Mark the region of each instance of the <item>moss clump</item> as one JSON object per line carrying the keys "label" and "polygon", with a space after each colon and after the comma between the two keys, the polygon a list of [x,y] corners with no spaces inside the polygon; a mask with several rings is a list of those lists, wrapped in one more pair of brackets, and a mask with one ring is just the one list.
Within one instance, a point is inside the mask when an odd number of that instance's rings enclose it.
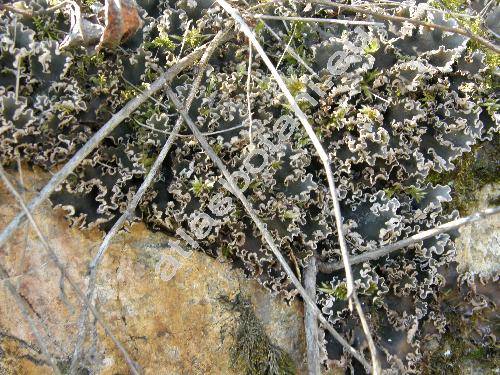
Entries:
{"label": "moss clump", "polygon": [[424,361],[422,371],[422,375],[441,374],[459,375],[467,373],[466,368],[474,369],[474,373],[489,374],[495,374],[500,365],[500,361],[499,350],[497,346],[493,345],[482,346],[469,338],[471,337],[470,326],[464,323],[456,324],[462,318],[457,314],[450,314],[448,318],[450,322],[455,322],[452,327],[442,338],[439,343],[439,347],[427,355]]}
{"label": "moss clump", "polygon": [[224,296],[220,299],[233,310],[239,313],[239,317],[237,323],[234,334],[234,346],[230,349],[231,366],[241,374],[248,375],[289,375],[296,374],[296,368],[294,363],[288,354],[273,343],[267,335],[262,324],[256,316],[249,300],[240,294],[233,299]]}
{"label": "moss clump", "polygon": [[342,282],[334,288],[333,288],[324,282],[321,287],[317,289],[325,293],[333,295],[336,298],[340,300],[347,300],[347,287],[346,283]]}
{"label": "moss clump", "polygon": [[491,142],[484,142],[473,147],[471,152],[462,155],[455,163],[455,169],[451,171],[442,173],[431,172],[425,181],[435,184],[448,185],[452,187],[452,201],[445,204],[446,211],[450,212],[456,208],[463,215],[467,215],[473,211],[477,204],[477,199],[476,195],[477,191],[487,184],[500,182],[500,141],[500,137],[497,133]]}
{"label": "moss clump", "polygon": [[58,35],[59,33],[55,25],[55,21],[48,17],[44,16],[34,16],[33,19],[33,23],[36,34],[36,39],[41,41],[44,40],[58,40],[59,36]]}
{"label": "moss clump", "polygon": [[209,181],[205,181],[195,176],[194,180],[191,181],[191,189],[190,189],[196,197],[201,197],[204,192],[208,192],[212,189],[212,185]]}
{"label": "moss clump", "polygon": [[146,44],[146,47],[163,48],[167,49],[169,51],[174,51],[176,46],[174,42],[167,36],[169,35],[163,35],[158,37],[157,37],[150,42]]}
{"label": "moss clump", "polygon": [[195,28],[189,30],[186,36],[185,40],[187,45],[193,48],[194,48],[201,44],[201,43],[204,38],[199,29]]}
{"label": "moss clump", "polygon": [[415,202],[420,203],[425,196],[426,192],[417,187],[413,185],[405,187],[400,184],[396,184],[388,188],[384,189],[385,195],[386,193],[387,198],[391,199],[394,195],[400,195],[404,194],[410,196]]}
{"label": "moss clump", "polygon": [[294,97],[301,93],[305,92],[307,87],[305,83],[301,81],[298,77],[293,75],[288,79],[287,80],[287,86],[290,92]]}

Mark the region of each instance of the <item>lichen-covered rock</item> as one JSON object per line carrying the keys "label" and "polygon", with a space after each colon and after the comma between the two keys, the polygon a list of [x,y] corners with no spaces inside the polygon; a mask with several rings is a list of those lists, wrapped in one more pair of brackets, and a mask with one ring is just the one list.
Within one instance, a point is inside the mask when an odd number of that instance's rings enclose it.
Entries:
{"label": "lichen-covered rock", "polygon": [[[316,23],[296,23],[291,28],[280,22],[269,22],[270,27],[293,46],[318,74],[314,75],[287,55],[279,68],[331,157],[351,254],[362,254],[457,217],[459,213],[443,211],[443,204],[451,200],[451,186],[430,180],[430,175],[453,171],[456,162],[479,141],[492,139],[499,131],[497,66],[487,65],[491,55],[475,46],[468,37],[409,24],[357,27]],[[0,63],[5,73],[0,82],[0,162],[10,166],[20,159],[51,171],[71,157],[114,113],[182,55],[194,49],[230,23],[218,5],[210,1],[138,0],[143,27],[118,49],[90,55],[83,46],[63,50],[56,30],[72,28],[66,13],[56,12],[44,24],[7,12],[0,22],[1,44]],[[308,257],[317,253],[321,261],[339,261],[340,251],[325,176],[305,133],[284,104],[283,96],[260,59],[254,59],[250,92],[254,131],[252,145],[249,140],[246,80],[247,46],[237,35],[216,51],[189,112],[201,131],[208,133],[209,143],[246,189],[245,194],[267,226],[298,276]],[[281,266],[261,240],[258,231],[241,206],[234,200],[230,210],[213,220],[209,233],[197,237],[196,215],[212,215],[213,199],[230,198],[218,170],[194,140],[179,136],[155,181],[138,206],[133,221],[143,221],[149,229],[171,235],[180,229],[199,240],[198,249],[215,258],[224,257],[270,290],[290,299],[297,295]],[[455,261],[454,231],[415,245],[391,257],[356,266],[353,271],[381,353],[381,361],[388,372],[417,372],[426,330],[442,333],[446,324],[438,300],[447,266]],[[111,133],[51,196],[52,205],[62,208],[75,228],[108,230],[126,208],[160,150],[179,114],[160,91]],[[321,309],[357,349],[365,350],[366,344],[357,319],[351,315],[343,298],[344,273],[330,275],[319,275],[324,290],[317,301]],[[428,7],[424,1],[406,1],[394,8],[393,13],[456,28],[458,21]],[[320,7],[270,3],[268,12],[283,15],[346,17]],[[269,56],[282,56],[283,48],[260,22],[254,27]],[[326,335],[330,363],[358,366]],[[172,84],[182,101],[187,97],[195,71],[178,76]],[[264,159],[259,169],[245,158],[255,149],[261,152],[254,162]],[[478,4],[467,0],[460,11],[473,12]],[[258,172],[245,175],[253,166]]]}
{"label": "lichen-covered rock", "polygon": [[[181,266],[172,280],[164,282],[155,271],[162,254],[179,255],[165,246],[170,238],[163,234],[150,232],[140,223],[130,228],[130,233],[115,239],[100,269],[97,287],[97,307],[113,332],[147,374],[238,374],[240,369],[231,367],[230,348],[235,346],[233,331],[238,323],[239,311],[228,309],[222,298],[233,299],[238,294],[250,296],[251,308],[263,326],[272,343],[285,351],[299,370],[303,369],[305,348],[301,306],[297,301],[291,306],[273,297],[254,281],[247,280],[240,270],[234,270],[227,262],[215,260],[196,252],[180,260]],[[45,324],[50,335],[45,342],[63,370],[69,366],[76,336],[80,305],[69,285],[64,283],[65,298],[61,298],[60,273],[47,257],[42,245],[32,230],[21,229],[8,248],[0,250],[0,260],[12,276],[12,280],[33,311]],[[5,288],[0,289],[0,374],[52,374],[51,369],[46,364],[29,327]],[[49,238],[54,249],[80,287],[84,289],[87,266],[102,238],[96,230],[85,232],[69,227],[59,211],[54,211],[46,203],[34,217]],[[104,374],[128,373],[127,367],[119,352],[111,341],[92,320],[90,337],[86,342],[80,367],[83,373]],[[5,225],[15,214],[17,207],[14,199],[1,186],[0,225]],[[25,168],[23,175],[26,186],[32,190],[42,187],[48,176],[40,171],[33,173]]]}

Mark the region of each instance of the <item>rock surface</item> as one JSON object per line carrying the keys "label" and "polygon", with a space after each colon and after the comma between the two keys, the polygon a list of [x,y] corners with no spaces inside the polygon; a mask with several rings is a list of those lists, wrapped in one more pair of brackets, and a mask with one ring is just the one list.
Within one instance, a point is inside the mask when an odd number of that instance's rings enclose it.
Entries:
{"label": "rock surface", "polygon": [[[500,271],[500,215],[494,215],[484,220],[467,225],[460,228],[460,237],[456,240],[457,250],[457,260],[460,265],[459,269],[462,271],[467,271],[473,274],[488,278],[497,276]],[[472,207],[470,211],[481,210],[492,206],[491,202],[500,196],[500,184],[487,184],[477,194],[478,202],[477,207]]]}
{"label": "rock surface", "polygon": [[[256,283],[245,278],[241,271],[233,269],[230,265],[195,251],[184,259],[165,246],[169,239],[165,235],[150,232],[140,223],[129,228],[130,233],[123,233],[116,237],[105,256],[99,272],[97,291],[97,307],[119,340],[147,374],[237,374],[237,370],[231,368],[228,352],[233,340],[231,334],[239,315],[221,303],[220,296],[232,298],[239,292],[250,297],[257,316],[263,323],[268,334],[275,343],[289,353],[302,373],[304,366],[304,342],[302,305],[296,300],[290,307],[269,294]],[[45,338],[50,351],[58,361],[62,370],[68,367],[75,341],[80,304],[66,281],[62,286],[59,270],[51,264],[33,230],[25,224],[0,251],[0,261],[9,272],[11,280],[31,307],[33,315],[38,317],[38,326]],[[50,374],[51,370],[45,363],[31,331],[2,281],[0,291],[0,374]],[[57,253],[82,290],[86,289],[88,263],[99,246],[102,235],[99,231],[84,231],[69,227],[61,212],[53,211],[47,203],[37,210],[35,218]],[[128,370],[123,358],[98,324],[91,320],[81,365],[81,373],[112,374],[127,374]],[[162,253],[172,255],[180,260],[181,266],[172,279],[166,282],[161,279],[155,269]],[[19,210],[15,202],[2,185],[0,189],[0,227],[4,227]],[[24,168],[23,185],[30,191],[25,194],[27,199],[48,180],[48,176],[38,171],[34,173]],[[20,177],[11,170],[11,179]]]}

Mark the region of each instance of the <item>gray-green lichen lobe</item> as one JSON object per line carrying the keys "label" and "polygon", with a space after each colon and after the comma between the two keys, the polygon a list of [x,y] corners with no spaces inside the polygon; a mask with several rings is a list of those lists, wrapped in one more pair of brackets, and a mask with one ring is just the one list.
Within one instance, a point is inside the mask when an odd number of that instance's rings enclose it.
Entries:
{"label": "gray-green lichen lobe", "polygon": [[[313,126],[332,159],[351,255],[367,252],[464,215],[478,207],[474,192],[498,181],[498,86],[495,62],[499,57],[479,48],[465,36],[411,26],[388,23],[385,27],[367,27],[271,22],[271,27],[318,73],[316,77],[286,53],[279,68]],[[3,71],[0,80],[0,154],[2,165],[15,166],[18,159],[52,171],[67,161],[108,119],[182,56],[209,40],[214,33],[229,26],[223,12],[211,1],[138,0],[139,12],[145,24],[141,30],[119,48],[93,54],[78,46],[61,51],[60,43],[70,24],[63,10],[36,20],[2,11],[0,62]],[[303,130],[296,125],[286,141],[279,136],[279,120],[292,113],[260,59],[254,59],[250,92],[255,127],[254,146],[268,153],[268,164],[253,178],[245,194],[264,220],[297,274],[315,251],[323,261],[339,261],[339,245],[323,171]],[[354,267],[354,275],[376,337],[383,366],[393,372],[416,372],[423,358],[426,339],[444,336],[451,319],[441,304],[443,279],[459,288],[464,281],[472,284],[470,293],[475,295],[473,274],[496,271],[485,264],[460,277],[453,272],[457,259],[454,240],[458,233],[452,232],[427,240],[390,257]],[[161,91],[118,126],[51,196],[52,205],[63,208],[74,227],[109,229],[125,209],[151,167],[178,115]],[[192,138],[178,137],[160,172],[134,214],[152,230],[172,235],[179,227],[194,237],[193,218],[198,214],[211,214],[210,203],[215,193],[229,199],[230,194],[221,184],[219,172]],[[216,52],[190,112],[201,132],[226,131],[209,137],[210,144],[231,171],[244,171],[242,164],[250,149],[248,127],[234,128],[247,122],[246,66],[248,59],[248,47],[237,35]],[[296,293],[244,210],[236,203],[233,212],[218,219],[207,237],[200,240],[200,249],[210,256],[227,260],[270,290],[292,300]],[[348,313],[343,272],[319,276],[318,305],[326,316],[361,351],[365,343],[357,318]],[[479,30],[479,25],[423,9],[423,1],[397,3],[395,13],[453,27],[463,25]],[[285,15],[339,17],[332,11],[286,3],[273,3],[262,9]],[[328,353],[328,364],[349,367],[352,359],[327,336],[322,344]],[[259,22],[254,26],[259,40],[271,57],[283,55],[283,48]],[[145,273],[152,273],[159,260],[155,251],[148,249],[136,255],[136,265]],[[173,86],[183,101],[191,88],[194,71],[187,71],[175,79]],[[472,14],[482,1],[444,1],[445,8]],[[489,229],[478,229],[481,239],[470,243],[484,249],[490,245]],[[333,61],[340,74],[328,70],[328,61],[333,55],[348,57]],[[85,1],[82,10],[90,15],[94,1]],[[478,252],[482,260],[495,259],[495,253]],[[42,9],[50,4],[37,0],[29,4]],[[479,304],[480,295],[470,299]],[[462,257],[475,257],[471,251]]]}

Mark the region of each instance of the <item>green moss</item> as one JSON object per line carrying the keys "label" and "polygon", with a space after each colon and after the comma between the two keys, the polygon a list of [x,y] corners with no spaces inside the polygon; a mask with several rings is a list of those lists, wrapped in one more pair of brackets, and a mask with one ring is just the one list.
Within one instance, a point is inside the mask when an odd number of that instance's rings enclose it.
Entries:
{"label": "green moss", "polygon": [[295,76],[291,76],[291,77],[287,79],[287,86],[290,92],[294,97],[300,93],[305,92],[306,90],[306,84],[299,79],[299,78]]}
{"label": "green moss", "polygon": [[283,350],[273,343],[267,334],[261,322],[256,316],[252,306],[249,300],[239,294],[232,300],[227,297],[220,297],[221,301],[239,314],[236,326],[233,333],[234,343],[230,350],[230,355],[231,367],[235,369],[239,374],[250,375],[292,375],[297,373],[296,367],[290,356]]}
{"label": "green moss", "polygon": [[217,86],[217,79],[215,75],[211,75],[209,79],[208,80],[206,90],[206,94],[209,95],[216,90]]}
{"label": "green moss", "polygon": [[404,194],[408,195],[418,203],[425,197],[426,193],[419,188],[413,185],[409,186],[404,186],[397,184],[383,190],[388,198],[392,198],[395,195],[399,195]]}
{"label": "green moss", "polygon": [[380,114],[381,113],[377,110],[371,107],[363,105],[359,112],[364,115],[369,119],[373,121],[377,119],[377,118]]}
{"label": "green moss", "polygon": [[423,363],[422,375],[440,374],[459,375],[467,373],[466,368],[474,369],[474,373],[489,374],[494,374],[500,365],[500,358],[498,351],[498,347],[494,345],[486,345],[482,346],[471,339],[471,326],[462,322],[461,317],[457,314],[449,314],[446,319],[453,324],[452,328],[447,331],[442,337],[436,350],[427,353]]}
{"label": "green moss", "polygon": [[284,162],[280,160],[276,160],[274,161],[270,164],[271,168],[275,169],[276,170],[280,169],[282,167],[283,163]]}
{"label": "green moss", "polygon": [[220,154],[223,149],[223,148],[222,144],[218,143],[214,143],[212,146],[212,147],[214,151],[217,155],[221,155]]}
{"label": "green moss", "polygon": [[371,91],[373,84],[376,79],[381,73],[380,71],[376,70],[370,70],[363,75],[363,79],[360,83],[360,87],[365,97],[369,99],[370,100],[372,100],[373,96],[372,92]]}
{"label": "green moss", "polygon": [[500,182],[500,167],[498,161],[500,158],[500,137],[497,133],[491,142],[484,142],[473,147],[471,152],[464,154],[455,161],[455,170],[443,173],[431,172],[425,181],[434,184],[447,185],[452,187],[452,201],[445,204],[446,211],[450,212],[456,208],[462,215],[466,215],[475,210],[477,203],[476,193],[486,184]]}
{"label": "green moss", "polygon": [[372,39],[371,39],[369,43],[364,47],[364,52],[367,54],[372,54],[376,52],[380,48],[380,44],[378,39],[376,38]]}
{"label": "green moss", "polygon": [[111,80],[103,73],[101,73],[91,77],[87,80],[93,84],[93,89],[95,93],[108,94],[111,92],[112,87]]}
{"label": "green moss", "polygon": [[200,31],[196,28],[192,28],[194,29],[189,30],[187,34],[186,35],[186,40],[185,40],[187,45],[193,48],[197,47],[201,42],[203,40],[203,36]]}
{"label": "green moss", "polygon": [[120,96],[123,101],[128,101],[138,95],[138,91],[137,93],[136,90],[132,88],[128,89],[126,89],[120,92]]}
{"label": "green moss", "polygon": [[340,300],[347,300],[347,287],[346,283],[343,282],[339,284],[334,288],[333,288],[328,284],[324,283],[317,289],[325,293],[333,295],[336,298]]}
{"label": "green moss", "polygon": [[466,4],[466,0],[437,0],[439,1],[434,1],[430,4],[435,7],[439,9],[442,9],[447,10],[453,12],[460,12]]}
{"label": "green moss", "polygon": [[264,91],[269,89],[270,85],[269,79],[267,78],[263,78],[263,79],[259,81],[258,86],[260,89]]}
{"label": "green moss", "polygon": [[200,197],[204,192],[208,192],[212,189],[212,185],[206,181],[204,181],[195,176],[195,179],[191,181],[191,189],[190,189],[196,197]]}
{"label": "green moss", "polygon": [[94,71],[103,65],[105,61],[104,54],[100,52],[93,55],[84,54],[78,55],[78,59],[75,59],[75,63],[72,67],[72,69],[75,69],[76,76],[81,80],[85,81],[89,80],[89,75],[94,69]]}
{"label": "green moss", "polygon": [[367,290],[366,291],[367,294],[376,294],[378,290],[378,287],[376,283],[372,282],[370,282],[370,284]]}
{"label": "green moss", "polygon": [[149,154],[145,152],[144,151],[141,155],[140,161],[141,163],[147,171],[149,171],[153,165],[157,157],[157,155],[151,156],[147,155]]}
{"label": "green moss", "polygon": [[170,39],[168,35],[162,33],[162,34],[154,39],[150,42],[145,43],[145,47],[148,48],[163,48],[169,51],[174,51],[176,47],[176,44]]}
{"label": "green moss", "polygon": [[36,34],[37,40],[59,40],[58,33],[59,33],[56,27],[54,20],[49,17],[43,16],[34,16],[33,19],[33,23]]}
{"label": "green moss", "polygon": [[232,258],[232,257],[234,254],[234,249],[233,249],[228,246],[224,245],[223,247],[222,245],[221,251],[222,255],[226,258]]}
{"label": "green moss", "polygon": [[263,30],[265,26],[263,21],[261,20],[259,20],[259,21],[254,28],[254,32],[256,35],[260,35]]}
{"label": "green moss", "polygon": [[81,0],[83,5],[87,6],[88,7],[89,7],[97,3],[99,1],[97,0]]}
{"label": "green moss", "polygon": [[284,220],[293,220],[298,219],[299,215],[299,213],[292,210],[287,210],[283,213],[282,218]]}
{"label": "green moss", "polygon": [[[454,13],[446,16],[446,18],[454,18],[459,24],[461,26],[476,35],[484,37],[488,39],[488,33],[483,27],[483,20],[481,17],[473,18],[465,16],[461,16],[461,14],[466,7],[468,1],[462,0],[439,0],[432,3],[437,8],[452,12]],[[490,68],[490,74],[500,66],[500,54],[497,53],[487,48],[475,40],[469,40],[468,47],[471,51],[480,50],[485,54],[485,62]]]}

